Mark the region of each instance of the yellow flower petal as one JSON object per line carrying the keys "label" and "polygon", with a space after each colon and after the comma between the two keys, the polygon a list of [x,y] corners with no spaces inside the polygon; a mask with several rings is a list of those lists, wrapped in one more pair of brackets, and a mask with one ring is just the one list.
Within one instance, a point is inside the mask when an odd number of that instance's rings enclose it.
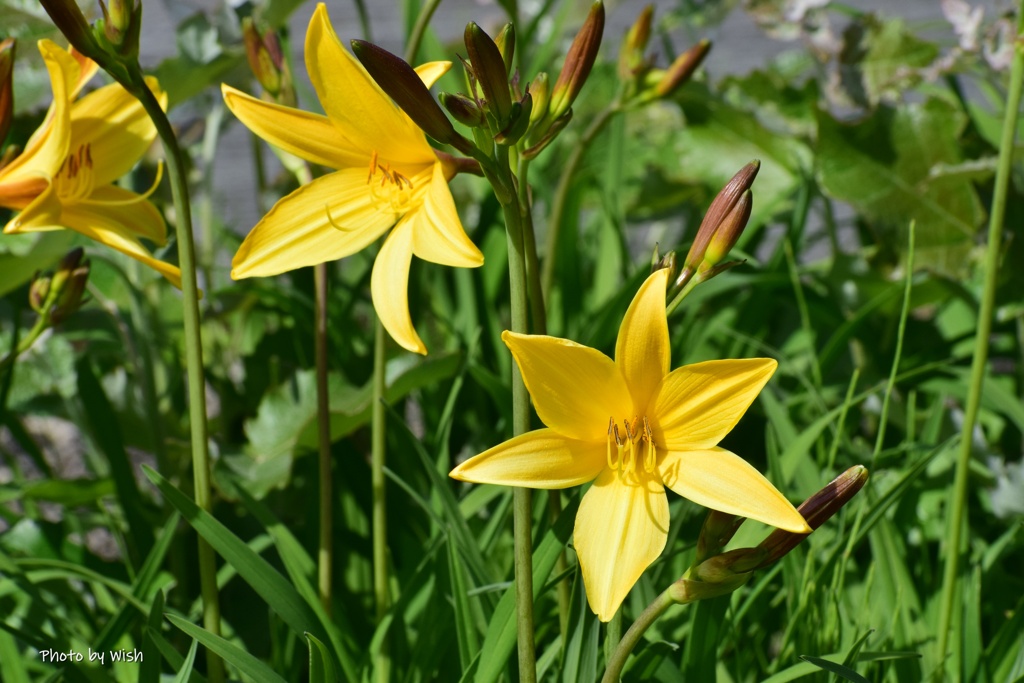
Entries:
{"label": "yellow flower petal", "polygon": [[376,151],[382,160],[398,166],[432,163],[435,156],[423,133],[390,99],[376,84],[361,65],[340,43],[330,23],[325,4],[319,3],[307,30],[305,50],[307,70],[326,114],[355,147],[369,154]]}
{"label": "yellow flower petal", "polygon": [[668,270],[660,269],[651,274],[641,286],[630,305],[620,325],[615,352],[615,361],[627,383],[633,398],[635,414],[644,415],[662,380],[670,370],[670,350],[665,300]]}
{"label": "yellow flower petal", "polygon": [[718,447],[704,450],[682,451],[670,451],[664,454],[659,464],[659,469],[663,483],[680,495],[705,507],[753,519],[796,533],[809,533],[811,529],[795,507],[754,467],[738,456]]}
{"label": "yellow flower petal", "polygon": [[0,171],[0,197],[4,192],[2,185],[31,178],[53,177],[62,165],[69,149],[71,137],[69,122],[70,118],[70,91],[78,77],[79,67],[73,57],[50,40],[40,40],[38,45],[50,77],[53,100],[44,122],[32,135],[21,154]]}
{"label": "yellow flower petal", "polygon": [[151,241],[160,246],[166,243],[166,225],[160,211],[151,203],[138,194],[114,185],[106,185],[95,189],[87,199],[76,203],[90,210],[104,213],[110,221],[122,225],[128,232]]}
{"label": "yellow flower petal", "polygon": [[660,482],[646,473],[624,479],[618,471],[605,469],[581,501],[575,524],[574,543],[579,560],[590,607],[604,623],[611,619],[641,574],[661,553],[665,545],[669,523],[669,511],[665,492]]}
{"label": "yellow flower petal", "polygon": [[460,220],[440,163],[435,163],[433,167],[430,184],[414,217],[413,246],[413,253],[421,259],[447,266],[460,267],[477,267],[483,264],[483,255],[466,234]]}
{"label": "yellow flower petal", "polygon": [[[181,289],[181,273],[178,267],[155,258],[149,250],[135,237],[103,224],[98,218],[102,218],[102,214],[80,211],[70,220],[65,219],[67,227],[71,228],[92,239],[129,256],[160,273],[177,288]],[[78,220],[79,215],[86,220]]]}
{"label": "yellow flower petal", "polygon": [[408,280],[412,254],[412,226],[407,220],[399,223],[384,242],[375,260],[371,280],[371,292],[373,304],[381,323],[395,341],[404,348],[415,353],[426,354],[426,348],[412,324],[408,306]]}
{"label": "yellow flower petal", "polygon": [[67,51],[78,65],[79,69],[77,79],[71,87],[69,94],[72,99],[76,98],[85,84],[89,82],[99,69],[99,67],[93,60],[79,52],[73,46],[69,46]]}
{"label": "yellow flower petal", "polygon": [[20,213],[12,218],[5,227],[4,234],[17,234],[31,232],[51,231],[62,227],[61,218],[63,211],[63,207],[52,184],[45,182],[43,189]]}
{"label": "yellow flower petal", "polygon": [[232,112],[254,133],[276,147],[313,163],[333,168],[369,166],[369,158],[363,151],[355,150],[327,117],[272,103],[252,97],[225,84],[221,88],[224,100]]}
{"label": "yellow flower petal", "polygon": [[[71,141],[77,147],[88,145],[93,165],[93,183],[97,186],[107,185],[121,177],[131,170],[156,138],[156,128],[139,101],[118,84],[112,84],[97,89],[75,103],[71,111]],[[155,79],[146,79],[162,105],[166,106],[167,95],[160,90]]]}
{"label": "yellow flower petal", "polygon": [[778,364],[774,359],[756,358],[750,359],[709,361],[680,367],[666,376],[655,400],[651,417],[657,446],[670,450],[691,450],[714,447],[734,427],[772,375]]}
{"label": "yellow flower petal", "polygon": [[566,438],[549,429],[540,429],[517,436],[462,463],[452,470],[449,476],[461,481],[545,489],[559,489],[582,484],[594,480],[605,467],[606,454],[603,445]]}
{"label": "yellow flower petal", "polygon": [[431,61],[418,66],[414,69],[421,80],[428,89],[432,87],[438,80],[450,70],[453,62],[447,61]]}
{"label": "yellow flower petal", "polygon": [[378,205],[367,190],[365,169],[344,169],[319,178],[279,200],[247,236],[233,259],[231,276],[236,279],[274,275],[297,268],[334,260],[353,254],[371,243],[399,218],[394,212]]}
{"label": "yellow flower petal", "polygon": [[511,351],[522,373],[524,381],[539,416],[545,425],[566,437],[605,444],[609,421],[612,417],[617,421],[634,418],[628,390],[619,370],[611,359],[596,350],[565,339],[539,335],[524,335],[505,331],[501,337]]}

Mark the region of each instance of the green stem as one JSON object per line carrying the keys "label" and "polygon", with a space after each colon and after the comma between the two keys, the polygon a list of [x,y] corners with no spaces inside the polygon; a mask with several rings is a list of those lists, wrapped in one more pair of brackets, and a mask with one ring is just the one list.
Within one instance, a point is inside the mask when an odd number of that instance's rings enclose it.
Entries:
{"label": "green stem", "polygon": [[318,578],[319,597],[326,613],[331,614],[332,592],[332,545],[333,523],[332,504],[333,496],[328,378],[327,319],[327,299],[328,287],[326,262],[314,265],[315,307],[315,350],[317,405],[319,472],[319,519]]}
{"label": "green stem", "polygon": [[609,661],[601,683],[617,683],[620,679],[623,668],[629,656],[649,627],[674,603],[670,596],[670,589],[667,589],[655,599],[634,622],[618,644]]}
{"label": "green stem", "polygon": [[421,8],[408,39],[406,49],[404,56],[406,62],[411,64],[415,59],[428,25],[441,0],[428,0]]}
{"label": "green stem", "polygon": [[559,238],[564,219],[565,208],[572,182],[585,154],[593,141],[620,109],[617,100],[604,109],[591,123],[575,146],[562,171],[554,197],[548,223],[549,228],[547,237],[545,259],[541,279],[541,289],[544,300],[550,300],[551,289],[555,265],[555,257]]}
{"label": "green stem", "polygon": [[[531,489],[515,488],[513,502],[514,540],[514,560],[516,597],[519,676],[521,683],[536,683],[536,664],[534,636],[532,555],[531,532],[532,518]],[[528,333],[528,300],[522,218],[516,184],[509,165],[509,150],[505,147],[497,146],[496,165],[481,165],[502,207],[506,226],[509,264],[511,321],[512,332]],[[513,434],[517,436],[530,430],[529,397],[518,364],[512,363]]]}
{"label": "green stem", "polygon": [[[188,188],[182,156],[172,127],[159,103],[144,81],[141,72],[137,67],[131,71],[132,79],[129,89],[140,101],[154,124],[164,147],[176,216],[175,226],[182,281],[184,338],[185,342],[195,502],[204,511],[210,512],[212,508],[204,379],[195,255]],[[220,612],[216,578],[216,560],[212,548],[200,537],[198,541],[198,558],[205,629],[216,635],[220,635]],[[212,683],[221,683],[224,679],[223,661],[212,652],[208,652],[208,680]]]}
{"label": "green stem", "polygon": [[[372,499],[372,533],[373,581],[377,621],[381,621],[386,615],[390,605],[388,586],[387,553],[387,525],[385,487],[386,427],[385,421],[386,413],[384,401],[385,389],[386,332],[378,317],[375,323],[373,385],[371,477]],[[381,646],[375,668],[377,681],[383,682],[390,679],[390,656],[386,640]]]}
{"label": "green stem", "polygon": [[[944,574],[938,627],[937,672],[944,670],[949,643],[949,634],[956,597],[960,566],[964,558],[961,553],[961,538],[968,514],[966,503],[972,436],[978,415],[984,379],[996,292],[1002,230],[1005,216],[1007,194],[1013,157],[1015,135],[1024,78],[1024,54],[1018,44],[1011,68],[988,231],[983,294],[978,319],[967,401],[962,427],[947,527]],[[1017,36],[1024,32],[1024,0],[1018,7]],[[958,654],[963,641],[956,639],[955,649]]]}
{"label": "green stem", "polygon": [[7,356],[0,360],[0,375],[8,369],[14,362],[19,355],[29,349],[43,332],[50,326],[50,319],[49,312],[56,301],[56,292],[52,292],[44,304],[44,313],[39,315],[35,323],[26,336],[19,340],[15,348],[10,351]]}

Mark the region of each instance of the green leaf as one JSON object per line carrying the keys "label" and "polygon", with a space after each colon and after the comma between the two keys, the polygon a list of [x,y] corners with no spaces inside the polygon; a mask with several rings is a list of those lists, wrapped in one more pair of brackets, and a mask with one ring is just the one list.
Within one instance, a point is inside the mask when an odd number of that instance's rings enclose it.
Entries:
{"label": "green leaf", "polygon": [[166,617],[171,623],[235,667],[244,675],[252,680],[264,683],[287,683],[284,679],[262,662],[238,646],[178,616],[168,613]]}
{"label": "green leaf", "polygon": [[184,683],[190,679],[194,663],[199,641],[193,638],[193,640],[183,665],[178,672],[174,679],[175,683]]}
{"label": "green leaf", "polygon": [[55,266],[71,247],[74,240],[74,232],[62,230],[40,234],[22,235],[5,235],[1,248],[7,253],[0,253],[0,296],[5,295],[30,281],[37,271],[45,271]]}
{"label": "green leaf", "polygon": [[165,499],[181,513],[186,521],[221,555],[256,592],[279,617],[299,635],[309,631],[318,635],[322,633],[316,616],[291,584],[287,582],[282,575],[229,530],[151,468],[144,466],[143,469],[149,479],[159,488]]}
{"label": "green leaf", "polygon": [[961,159],[961,137],[967,118],[946,101],[933,98],[921,103],[905,105],[896,108],[882,107],[870,117],[855,124],[843,124],[824,111],[819,112],[818,177],[824,191],[830,196],[850,203],[872,223],[884,244],[897,253],[903,253],[907,243],[907,230],[911,221],[916,221],[915,261],[921,266],[930,267],[953,276],[961,275],[976,232],[986,215],[971,181],[959,176],[933,174],[934,167],[960,163]]}
{"label": "green leaf", "polygon": [[806,655],[800,655],[800,658],[823,670],[831,672],[852,683],[871,683],[868,679],[855,671],[841,664],[817,657]]}
{"label": "green leaf", "polygon": [[[289,382],[285,382],[265,395],[255,418],[246,422],[245,429],[248,438],[247,457],[228,457],[229,465],[239,474],[247,491],[260,499],[272,488],[285,485],[290,475],[292,460],[301,454],[317,452],[318,440],[316,421],[316,395],[314,370],[298,371]],[[461,355],[456,353],[430,355],[427,359],[407,354],[394,359],[387,364],[385,400],[395,403],[411,391],[443,381],[455,375],[459,370]],[[372,387],[370,382],[360,388],[349,385],[336,373],[328,377],[330,404],[330,428],[332,443],[368,424],[371,415]]]}
{"label": "green leaf", "polygon": [[[515,645],[517,628],[516,624],[515,589],[514,583],[504,593],[492,615],[481,651],[480,664],[473,679],[475,683],[495,683],[504,671],[506,663]],[[534,601],[538,598],[543,587],[571,535],[579,502],[577,496],[564,509],[556,522],[536,547],[533,555]]]}
{"label": "green leaf", "polygon": [[338,680],[334,665],[334,659],[325,645],[311,634],[305,633],[309,649],[309,667],[310,671],[309,678],[310,683],[334,683]]}

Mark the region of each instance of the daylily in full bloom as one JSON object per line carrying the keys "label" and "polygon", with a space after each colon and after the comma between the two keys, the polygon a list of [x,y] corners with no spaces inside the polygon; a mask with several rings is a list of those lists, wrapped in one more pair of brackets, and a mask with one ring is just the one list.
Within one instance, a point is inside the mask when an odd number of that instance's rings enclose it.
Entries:
{"label": "daylily in full bloom", "polygon": [[[38,45],[50,77],[54,99],[41,126],[33,134],[22,153],[0,171],[0,205],[19,212],[4,228],[5,235],[68,228],[141,261],[181,288],[180,269],[155,258],[139,239],[162,245],[166,242],[166,226],[160,212],[144,196],[111,184],[132,169],[154,140],[157,131],[140,103],[119,84],[104,85],[78,100],[79,92],[98,70],[95,63],[75,51],[65,50],[48,40],[41,40]],[[160,91],[155,79],[146,79],[162,105],[166,107],[166,94]]]}
{"label": "daylily in full bloom", "polygon": [[574,541],[590,606],[603,622],[611,619],[639,576],[663,551],[670,519],[665,487],[703,506],[760,521],[796,533],[809,533],[811,529],[790,502],[748,462],[716,445],[734,427],[776,369],[776,361],[764,358],[699,362],[670,371],[670,351],[665,303],[668,270],[658,270],[644,282],[628,309],[618,332],[614,361],[597,350],[561,338],[505,332],[502,337],[515,358],[539,417],[548,427],[522,434],[460,464],[449,475],[458,480],[555,490],[594,481],[581,502],[575,522]]}
{"label": "daylily in full bloom", "polygon": [[[317,179],[280,200],[252,230],[233,259],[232,278],[267,276],[344,257],[363,249],[394,226],[377,255],[371,279],[371,295],[378,317],[391,336],[404,348],[422,354],[427,350],[413,327],[408,308],[408,278],[412,255],[438,264],[460,267],[480,267],[484,257],[465,234],[447,183],[455,173],[454,165],[437,155],[422,132],[402,110],[397,107],[338,40],[323,4],[319,4],[310,22],[305,45],[306,66],[326,117],[256,99],[224,84],[222,90],[227,105],[239,119],[257,135],[281,149],[309,161],[338,170]],[[447,70],[451,63],[435,62],[416,69],[428,87]]]}

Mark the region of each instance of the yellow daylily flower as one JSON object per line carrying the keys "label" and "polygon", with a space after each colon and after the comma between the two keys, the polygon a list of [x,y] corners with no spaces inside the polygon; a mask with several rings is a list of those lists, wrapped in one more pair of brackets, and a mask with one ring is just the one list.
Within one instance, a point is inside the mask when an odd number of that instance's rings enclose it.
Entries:
{"label": "yellow daylily flower", "polygon": [[810,527],[790,502],[748,462],[716,445],[734,427],[776,369],[777,361],[764,358],[699,362],[670,371],[670,351],[665,303],[668,270],[658,270],[644,282],[628,309],[618,332],[614,361],[597,350],[560,338],[504,332],[502,337],[515,358],[544,428],[519,435],[460,464],[449,475],[464,481],[557,490],[595,480],[582,499],[575,522],[574,539],[590,607],[603,622],[611,619],[639,576],[663,551],[670,519],[665,487],[703,506],[760,521],[796,533],[810,533]]}
{"label": "yellow daylily flower", "polygon": [[[281,199],[251,231],[233,259],[233,279],[275,274],[348,256],[361,250],[393,227],[375,260],[371,281],[371,295],[377,314],[390,335],[404,348],[424,355],[426,348],[413,327],[408,308],[408,276],[412,255],[439,264],[458,267],[482,266],[483,256],[465,234],[447,183],[455,174],[454,165],[438,157],[420,129],[388,97],[340,42],[331,26],[326,8],[321,2],[312,16],[306,36],[305,55],[307,69],[326,116],[318,115],[254,98],[226,85],[221,87],[226,104],[247,127],[272,145],[311,162],[338,170],[319,178]],[[449,63],[431,63],[416,69],[428,87],[448,69]]]}
{"label": "yellow daylily flower", "polygon": [[[140,103],[119,84],[106,85],[78,99],[79,92],[98,70],[95,63],[73,50],[65,50],[46,39],[37,43],[50,76],[54,99],[41,126],[32,135],[22,153],[0,171],[0,206],[20,212],[4,226],[5,235],[69,228],[152,267],[180,289],[180,269],[155,258],[139,238],[161,245],[166,244],[166,227],[160,212],[143,196],[116,186],[112,182],[129,172],[153,142],[157,131]],[[167,95],[161,91],[155,79],[146,80],[164,107]]]}

